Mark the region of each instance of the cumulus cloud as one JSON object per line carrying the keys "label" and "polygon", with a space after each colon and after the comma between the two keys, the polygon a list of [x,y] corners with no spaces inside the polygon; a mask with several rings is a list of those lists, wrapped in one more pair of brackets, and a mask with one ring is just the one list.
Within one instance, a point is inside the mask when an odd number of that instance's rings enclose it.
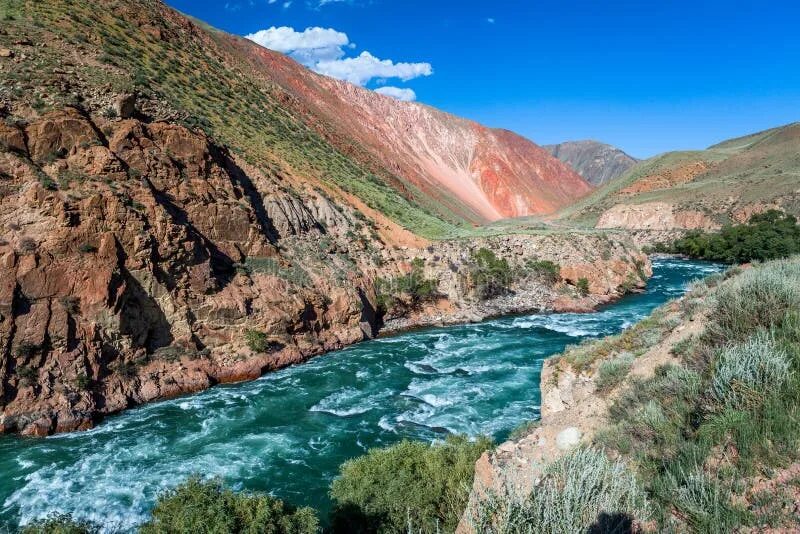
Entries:
{"label": "cumulus cloud", "polygon": [[[432,66],[426,62],[395,62],[390,59],[381,59],[366,51],[355,57],[346,57],[346,49],[351,49],[355,47],[346,34],[330,28],[313,27],[298,31],[290,27],[277,27],[273,27],[250,34],[245,37],[267,48],[287,54],[294,59],[319,73],[365,87],[372,80],[377,79],[381,84],[390,79],[397,79],[407,81],[423,76],[430,76],[433,72]],[[412,100],[417,97],[412,90],[393,87],[382,87],[382,93],[404,100]]]}
{"label": "cumulus cloud", "polygon": [[323,74],[359,85],[364,86],[371,80],[375,78],[387,79],[398,78],[404,82],[421,76],[430,76],[433,72],[430,63],[406,63],[400,62],[396,63],[388,59],[382,60],[365,51],[356,57],[332,60],[324,60],[317,63],[315,70]]}
{"label": "cumulus cloud", "polygon": [[312,27],[299,32],[290,27],[274,27],[264,30],[260,30],[245,37],[267,48],[288,54],[297,61],[308,66],[313,66],[318,61],[339,59],[344,56],[343,47],[349,45],[349,39],[346,34],[329,28]]}
{"label": "cumulus cloud", "polygon": [[395,87],[391,86],[386,86],[375,89],[375,92],[384,95],[392,97],[402,101],[410,102],[416,100],[416,93],[412,89]]}

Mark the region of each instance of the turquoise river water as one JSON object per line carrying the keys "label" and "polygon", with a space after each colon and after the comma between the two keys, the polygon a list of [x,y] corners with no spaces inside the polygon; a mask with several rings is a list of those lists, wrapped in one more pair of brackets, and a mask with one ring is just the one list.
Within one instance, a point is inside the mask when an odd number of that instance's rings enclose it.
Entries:
{"label": "turquoise river water", "polygon": [[0,437],[0,523],[13,527],[54,511],[100,522],[119,530],[129,530],[146,518],[156,495],[194,473],[218,475],[235,488],[268,491],[299,505],[312,505],[324,513],[329,507],[327,490],[342,461],[361,455],[370,447],[390,444],[404,438],[434,440],[448,433],[487,434],[499,440],[520,423],[539,417],[539,380],[543,359],[583,339],[617,333],[650,313],[655,307],[683,293],[690,281],[720,270],[718,265],[674,259],[656,259],[647,292],[625,298],[594,313],[513,316],[473,324],[422,330],[365,342],[265,376],[253,382],[219,387],[194,395],[139,407],[109,418],[91,431],[54,436],[44,439],[25,439],[13,436]]}

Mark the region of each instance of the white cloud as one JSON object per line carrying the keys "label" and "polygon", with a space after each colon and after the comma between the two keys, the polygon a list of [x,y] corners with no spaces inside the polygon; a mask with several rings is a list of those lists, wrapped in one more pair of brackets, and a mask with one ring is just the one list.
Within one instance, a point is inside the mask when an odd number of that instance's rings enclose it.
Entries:
{"label": "white cloud", "polygon": [[396,98],[396,99],[409,102],[416,100],[416,93],[411,89],[405,88],[401,88],[390,86],[386,86],[375,89],[375,92],[384,95]]}
{"label": "white cloud", "polygon": [[490,17],[486,19],[488,23],[493,24],[497,21],[494,18]]}
{"label": "white cloud", "polygon": [[350,45],[347,34],[328,28],[312,27],[299,32],[290,27],[273,27],[244,36],[266,48],[288,54],[298,62],[311,67],[321,60],[334,60],[345,56],[342,47]]}
{"label": "white cloud", "polygon": [[324,60],[317,63],[315,70],[323,74],[363,86],[374,78],[398,78],[404,82],[421,76],[430,76],[433,72],[430,63],[396,63],[388,59],[382,60],[365,51],[356,57],[331,60]]}
{"label": "white cloud", "polygon": [[[433,73],[432,65],[426,62],[395,62],[390,59],[379,59],[366,50],[356,57],[346,57],[346,50],[353,50],[355,46],[346,34],[330,28],[313,27],[300,31],[285,27],[273,27],[250,34],[245,37],[267,48],[288,54],[292,58],[319,73],[358,85],[364,86],[376,79],[381,85],[391,78],[406,81]],[[383,93],[404,100],[413,100],[416,96],[412,90],[393,87],[384,87]]]}

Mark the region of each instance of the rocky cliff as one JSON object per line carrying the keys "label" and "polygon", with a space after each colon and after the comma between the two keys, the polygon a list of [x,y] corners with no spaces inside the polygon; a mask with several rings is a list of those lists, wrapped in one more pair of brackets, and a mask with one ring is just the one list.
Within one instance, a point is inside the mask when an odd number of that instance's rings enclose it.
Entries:
{"label": "rocky cliff", "polygon": [[[591,280],[589,296],[561,297],[590,307],[632,287],[625,282],[645,260],[631,246],[590,235],[572,243],[569,254],[563,248],[564,237],[512,237],[456,241],[425,248],[390,245],[402,238],[386,220],[379,224],[317,187],[288,190],[198,132],[169,122],[96,117],[77,108],[67,107],[27,121],[5,123],[2,130],[0,159],[3,193],[0,203],[2,282],[0,289],[0,339],[2,345],[0,429],[39,435],[91,426],[99,416],[143,402],[206,388],[216,383],[253,378],[262,373],[375,335],[382,324],[376,312],[374,279],[402,274],[414,258],[424,258],[429,275],[440,282],[443,321],[477,317],[480,304],[469,296],[469,288],[455,284],[458,273],[465,271],[475,247],[488,247],[519,265],[526,258],[550,258],[562,262],[563,283],[576,283],[577,272]],[[493,314],[520,309],[550,309],[556,306],[556,286],[539,284],[528,299],[490,304]],[[608,264],[592,263],[592,248],[607,246]],[[410,309],[405,327],[432,322]]]}
{"label": "rocky cliff", "polygon": [[583,141],[574,141],[542,146],[552,155],[571,166],[579,174],[591,184],[599,186],[615,179],[623,174],[636,164],[637,160],[616,147],[595,141],[587,140]]}
{"label": "rocky cliff", "polygon": [[[477,318],[526,309],[589,308],[637,287],[648,264],[631,243],[599,234],[471,238],[471,223],[510,215],[550,211],[591,189],[586,182],[532,143],[508,132],[491,130],[417,104],[405,104],[313,74],[281,55],[244,40],[202,27],[156,1],[81,3],[57,0],[49,3],[15,1],[0,33],[0,45],[9,51],[0,62],[0,431],[38,435],[87,428],[103,416],[137,404],[206,388],[218,383],[255,378],[263,373],[394,329]],[[475,249],[489,247],[518,270],[529,260],[549,259],[561,265],[557,278],[546,283],[527,274],[514,277],[500,296],[476,300],[470,275]],[[417,257],[424,260],[426,275],[437,282],[434,299],[395,310],[380,310],[375,281],[403,276]],[[431,241],[425,236],[466,235],[453,241]],[[587,278],[587,291],[576,291],[580,278]]]}
{"label": "rocky cliff", "polygon": [[654,313],[652,319],[635,326],[621,335],[569,350],[563,355],[546,360],[541,373],[541,416],[539,421],[520,437],[506,441],[494,450],[486,453],[478,460],[469,505],[457,532],[464,534],[473,532],[471,514],[475,515],[482,501],[489,495],[523,499],[539,484],[545,468],[577,447],[592,445],[596,432],[608,424],[608,410],[623,388],[621,383],[610,389],[603,389],[598,386],[598,369],[602,363],[631,350],[639,354],[633,361],[626,380],[630,383],[652,377],[657,367],[679,362],[671,350],[674,345],[703,331],[703,322],[698,320],[684,324],[679,320],[681,309],[678,303],[672,303]]}

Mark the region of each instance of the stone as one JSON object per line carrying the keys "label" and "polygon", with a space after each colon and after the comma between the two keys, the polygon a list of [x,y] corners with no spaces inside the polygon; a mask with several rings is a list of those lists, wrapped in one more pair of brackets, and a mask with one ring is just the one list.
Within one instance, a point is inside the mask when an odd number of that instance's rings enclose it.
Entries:
{"label": "stone", "polygon": [[119,117],[123,119],[131,118],[136,113],[136,96],[133,94],[124,94],[117,97],[114,102],[114,109]]}
{"label": "stone", "polygon": [[10,126],[0,120],[0,146],[3,146],[11,150],[22,153],[26,153],[27,151],[25,140],[22,130],[21,130],[15,126]]}
{"label": "stone", "polygon": [[0,48],[0,57],[7,58],[12,58],[14,57],[14,53],[12,50],[4,48]]}
{"label": "stone", "polygon": [[580,443],[581,433],[579,429],[575,427],[568,427],[561,431],[560,431],[556,437],[556,445],[559,450],[566,451],[575,448]]}

